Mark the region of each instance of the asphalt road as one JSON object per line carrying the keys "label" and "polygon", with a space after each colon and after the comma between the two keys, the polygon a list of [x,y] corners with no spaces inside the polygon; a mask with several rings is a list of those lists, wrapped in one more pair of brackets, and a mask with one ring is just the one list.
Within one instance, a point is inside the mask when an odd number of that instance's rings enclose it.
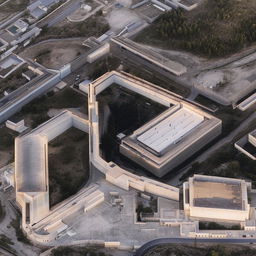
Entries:
{"label": "asphalt road", "polygon": [[256,239],[251,239],[247,238],[241,239],[205,239],[185,238],[161,238],[159,239],[153,240],[145,244],[137,250],[134,254],[134,256],[142,256],[147,252],[154,247],[159,245],[170,244],[177,244],[196,243],[207,243],[226,244],[245,244],[256,243]]}

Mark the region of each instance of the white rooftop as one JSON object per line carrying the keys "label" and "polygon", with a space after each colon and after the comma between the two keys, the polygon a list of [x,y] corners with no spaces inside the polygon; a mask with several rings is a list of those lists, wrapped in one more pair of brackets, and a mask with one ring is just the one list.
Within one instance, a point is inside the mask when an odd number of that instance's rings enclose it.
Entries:
{"label": "white rooftop", "polygon": [[172,144],[176,144],[181,138],[192,131],[197,126],[204,121],[204,117],[186,108],[182,108],[175,112],[171,114],[157,124],[153,126],[145,132],[137,137],[137,140],[158,153],[160,153]]}

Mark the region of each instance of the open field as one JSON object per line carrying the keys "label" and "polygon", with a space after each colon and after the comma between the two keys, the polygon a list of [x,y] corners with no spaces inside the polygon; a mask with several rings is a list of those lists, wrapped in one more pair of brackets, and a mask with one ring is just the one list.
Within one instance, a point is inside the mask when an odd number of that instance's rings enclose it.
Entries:
{"label": "open field", "polygon": [[85,184],[89,177],[89,138],[87,134],[75,128],[72,128],[67,131],[59,136],[49,143],[48,151],[49,153],[49,169],[50,205],[52,206],[62,201],[70,196],[74,194]]}
{"label": "open field", "polygon": [[37,62],[48,68],[56,69],[60,68],[64,65],[72,61],[85,52],[89,49],[81,44],[83,40],[66,40],[58,40],[50,41],[39,43],[27,48],[19,55],[25,58],[26,57],[32,59],[36,59]]}
{"label": "open field", "polygon": [[186,12],[179,10],[166,13],[161,16],[150,26],[137,36],[136,41],[171,49],[179,49],[188,51],[209,57],[216,57],[231,54],[255,42],[256,40],[255,22],[256,16],[256,2],[253,0],[242,1],[238,0],[206,0],[198,7],[190,12]]}

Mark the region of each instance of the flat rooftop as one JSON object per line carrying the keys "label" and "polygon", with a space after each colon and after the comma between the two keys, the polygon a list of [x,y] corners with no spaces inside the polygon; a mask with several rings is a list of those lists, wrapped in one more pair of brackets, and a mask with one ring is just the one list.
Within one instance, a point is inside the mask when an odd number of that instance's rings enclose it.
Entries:
{"label": "flat rooftop", "polygon": [[47,150],[47,141],[41,137],[36,135],[30,135],[20,139],[16,140],[15,149],[16,153],[15,154],[16,176],[16,184],[18,192],[41,192],[46,191],[46,187],[47,169],[47,156],[46,158]]}
{"label": "flat rooftop", "polygon": [[232,181],[234,180],[228,181],[226,179],[222,181],[202,179],[196,176],[193,181],[193,204],[195,207],[218,208],[224,209],[241,210],[243,209],[242,191],[242,187],[241,182],[237,181],[238,182]]}
{"label": "flat rooftop", "polygon": [[149,129],[142,134],[137,137],[137,140],[153,150],[160,154],[164,150],[171,145],[177,143],[181,138],[189,133],[200,124],[204,121],[204,117],[186,108],[182,108],[171,114]]}

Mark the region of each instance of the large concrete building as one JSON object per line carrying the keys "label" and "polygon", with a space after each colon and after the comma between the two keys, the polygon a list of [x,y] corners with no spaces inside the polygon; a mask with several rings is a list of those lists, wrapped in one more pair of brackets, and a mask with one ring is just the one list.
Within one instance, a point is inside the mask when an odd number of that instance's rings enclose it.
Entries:
{"label": "large concrete building", "polygon": [[248,200],[247,190],[251,186],[243,180],[228,178],[200,175],[195,175],[189,179],[188,182],[183,183],[183,201],[185,214],[191,218],[202,220],[224,221],[237,222],[243,222],[249,219],[250,207]]}
{"label": "large concrete building", "polygon": [[131,135],[123,138],[120,147],[120,152],[124,155],[137,163],[158,177],[162,177],[173,169],[181,164],[204,146],[215,138],[221,133],[222,123],[219,119],[182,100],[173,98],[170,104],[170,108],[132,133]]}
{"label": "large concrete building", "polygon": [[16,200],[22,211],[22,223],[23,227],[32,225],[48,215],[50,210],[49,205],[49,188],[48,165],[48,142],[61,134],[70,128],[74,127],[88,133],[89,132],[88,121],[68,111],[64,111],[59,115],[28,133],[15,139],[15,178]]}

